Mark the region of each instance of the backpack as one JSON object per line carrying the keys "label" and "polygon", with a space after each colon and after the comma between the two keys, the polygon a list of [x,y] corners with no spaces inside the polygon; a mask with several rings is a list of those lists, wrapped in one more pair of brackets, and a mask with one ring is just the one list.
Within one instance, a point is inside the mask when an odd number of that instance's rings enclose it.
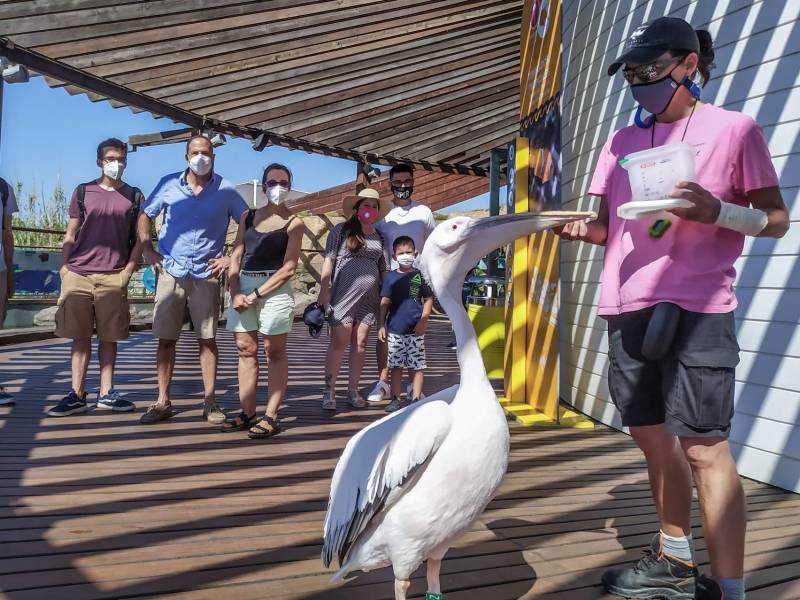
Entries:
{"label": "backpack", "polygon": [[[128,214],[131,218],[131,222],[128,241],[128,250],[130,255],[137,242],[137,216],[143,204],[144,196],[139,188],[125,185],[124,188],[125,192],[120,192],[130,201],[131,205]],[[77,204],[79,212],[79,224],[78,233],[84,222],[86,216],[85,197],[85,193],[87,185],[94,184],[95,181],[79,184],[77,188]]]}

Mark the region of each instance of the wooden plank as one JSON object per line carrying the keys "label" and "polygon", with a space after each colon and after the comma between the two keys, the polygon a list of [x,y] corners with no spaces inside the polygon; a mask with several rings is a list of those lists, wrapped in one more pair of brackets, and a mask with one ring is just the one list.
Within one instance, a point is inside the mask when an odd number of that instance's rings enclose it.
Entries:
{"label": "wooden plank", "polygon": [[[318,408],[323,340],[314,340],[298,325],[289,340],[290,392],[280,415],[288,430],[267,444],[252,444],[240,434],[220,434],[199,419],[202,394],[194,340],[189,332],[179,340],[174,400],[181,412],[169,422],[149,427],[137,425],[138,414],[92,413],[59,419],[46,418],[43,413],[69,382],[69,345],[60,340],[0,348],[0,363],[20,375],[17,405],[0,409],[0,536],[4,559],[0,564],[0,589],[15,600],[109,598],[153,596],[196,600],[218,598],[340,599],[392,597],[392,573],[388,568],[360,575],[344,585],[332,585],[318,558],[330,475],[345,441],[382,412],[343,410],[331,419]],[[605,569],[635,561],[658,527],[641,455],[628,437],[601,427],[591,431],[550,428],[532,431],[512,425],[509,471],[498,494],[474,527],[459,540],[443,562],[442,582],[448,597],[462,600],[536,598],[603,599],[598,578]],[[745,480],[749,517],[746,567],[749,598],[792,598],[800,572],[800,496]],[[120,345],[117,384],[142,407],[153,398],[155,343],[145,332]],[[435,319],[429,331],[426,388],[429,392],[453,382],[455,353],[444,346],[451,336],[447,322]],[[230,412],[236,408],[236,355],[229,332],[220,332],[219,401]],[[418,173],[435,189],[458,179],[463,187],[486,182],[482,179]],[[703,569],[709,565],[696,501],[692,510],[697,554]],[[413,576],[412,596],[425,592],[424,568]],[[368,360],[364,379],[369,382],[377,373]],[[88,374],[93,383],[99,375],[95,363]]]}

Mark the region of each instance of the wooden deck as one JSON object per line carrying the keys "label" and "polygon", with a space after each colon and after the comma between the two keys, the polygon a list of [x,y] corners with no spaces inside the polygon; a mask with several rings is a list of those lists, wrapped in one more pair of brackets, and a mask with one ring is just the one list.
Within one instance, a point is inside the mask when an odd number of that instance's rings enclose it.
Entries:
{"label": "wooden deck", "polygon": [[[200,420],[201,388],[193,338],[187,333],[180,342],[173,394],[180,411],[169,423],[139,426],[138,417],[155,395],[154,342],[148,333],[136,333],[122,346],[118,362],[118,387],[138,403],[138,413],[115,415],[100,411],[62,419],[46,418],[45,412],[69,387],[69,347],[62,339],[0,348],[0,378],[17,396],[17,405],[0,409],[0,595],[13,600],[165,597],[200,599],[392,599],[391,572],[386,569],[357,577],[344,586],[332,586],[319,560],[321,528],[332,469],[348,437],[383,412],[376,409],[325,416],[318,405],[325,338],[314,341],[299,326],[292,335],[290,396],[281,412],[287,431],[270,442],[253,442],[241,434],[222,434]],[[450,552],[443,568],[443,584],[448,600],[533,598],[604,599],[597,582],[604,568],[634,560],[657,527],[641,457],[627,437],[599,426],[595,431],[560,429],[527,430],[512,424],[512,453],[509,472],[500,492],[476,526]],[[750,518],[747,563],[748,599],[800,598],[800,497],[746,480]],[[431,392],[454,382],[455,353],[445,347],[450,334],[446,322],[434,323],[428,342],[430,366],[426,389]],[[220,333],[219,401],[230,411],[237,407],[235,350],[229,334]],[[413,598],[424,593],[424,574],[419,572],[412,586]],[[708,561],[700,529],[695,531],[700,560]],[[98,384],[96,362],[90,369],[90,387]],[[371,364],[364,381],[376,377]]]}

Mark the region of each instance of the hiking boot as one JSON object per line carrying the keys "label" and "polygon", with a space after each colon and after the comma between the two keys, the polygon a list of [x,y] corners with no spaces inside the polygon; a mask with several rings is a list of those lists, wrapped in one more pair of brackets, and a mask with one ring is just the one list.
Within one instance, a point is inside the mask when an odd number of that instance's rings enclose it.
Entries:
{"label": "hiking boot", "polygon": [[214,400],[213,402],[204,404],[203,415],[203,419],[211,423],[220,425],[225,422],[227,418],[224,412],[220,408]]}
{"label": "hiking boot", "polygon": [[695,600],[695,579],[698,574],[695,567],[664,555],[661,550],[661,535],[656,533],[649,549],[644,550],[644,555],[634,566],[623,569],[606,571],[602,577],[602,583],[609,593],[629,599],[650,598],[662,598],[668,600]]}
{"label": "hiking boot", "polygon": [[49,416],[60,417],[87,412],[89,409],[86,399],[87,395],[84,393],[82,398],[78,396],[74,390],[70,390],[69,394],[64,397],[56,406],[50,409],[47,413]]}
{"label": "hiking boot", "polygon": [[407,400],[402,400],[398,397],[395,396],[391,401],[385,408],[385,412],[391,413],[406,407],[411,403]]}
{"label": "hiking boot", "polygon": [[389,386],[386,382],[379,380],[368,395],[366,401],[369,403],[378,403],[390,398],[391,394],[391,390]]}
{"label": "hiking boot", "polygon": [[115,412],[130,412],[135,410],[135,406],[133,402],[123,399],[118,391],[112,388],[105,395],[101,395],[98,391],[97,408],[100,409],[106,409]]}
{"label": "hiking boot", "polygon": [[699,575],[696,580],[694,600],[724,600],[724,595],[720,586],[716,581],[705,575]]}
{"label": "hiking boot", "polygon": [[151,405],[140,418],[140,423],[145,424],[151,424],[166,420],[173,416],[173,412],[171,404],[160,404],[156,402]]}
{"label": "hiking boot", "polygon": [[14,405],[15,401],[13,396],[5,391],[6,388],[0,387],[0,406],[9,405]]}

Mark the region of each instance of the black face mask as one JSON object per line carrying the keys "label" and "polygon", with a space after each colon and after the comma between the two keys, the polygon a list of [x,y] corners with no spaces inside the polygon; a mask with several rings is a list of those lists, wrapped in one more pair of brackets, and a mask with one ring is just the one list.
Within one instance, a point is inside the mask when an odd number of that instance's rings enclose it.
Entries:
{"label": "black face mask", "polygon": [[398,186],[392,185],[391,190],[395,198],[399,200],[405,200],[411,197],[413,190],[413,186]]}

